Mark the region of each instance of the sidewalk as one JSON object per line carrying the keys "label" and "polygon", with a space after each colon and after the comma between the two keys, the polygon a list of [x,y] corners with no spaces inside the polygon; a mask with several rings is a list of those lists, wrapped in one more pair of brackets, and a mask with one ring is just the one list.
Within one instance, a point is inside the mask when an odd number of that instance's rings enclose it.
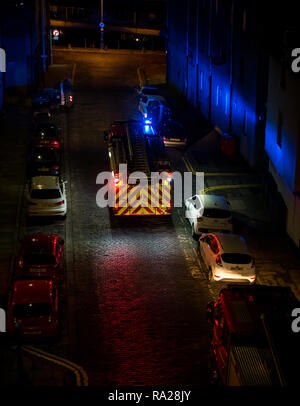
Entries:
{"label": "sidewalk", "polygon": [[[8,293],[12,285],[12,276],[14,261],[22,231],[20,227],[22,215],[23,196],[25,181],[26,158],[32,130],[32,121],[31,98],[17,95],[13,98],[6,99],[4,115],[0,119],[0,135],[1,139],[0,162],[0,214],[0,307],[7,310]],[[60,366],[50,359],[51,353],[48,361],[37,355],[33,356],[23,348],[22,352],[23,370],[21,384],[27,386],[50,386],[75,385],[75,374],[64,366]],[[17,347],[3,333],[0,337],[0,379],[2,385],[20,385],[20,375],[18,366]],[[54,65],[49,69],[45,84],[50,87],[68,75],[72,74],[72,65]]]}
{"label": "sidewalk", "polygon": [[289,286],[300,301],[300,252],[288,237],[281,232],[278,232],[272,224],[264,202],[263,187],[262,189],[264,174],[257,173],[238,155],[230,158],[221,152],[219,135],[212,124],[207,121],[199,112],[190,107],[184,98],[172,87],[166,85],[164,70],[149,71],[146,66],[142,66],[149,85],[157,85],[168,102],[176,119],[182,122],[187,130],[190,143],[184,154],[188,166],[184,165],[186,170],[205,172],[205,186],[208,190],[207,193],[224,196],[230,203],[232,208],[235,232],[244,236],[255,259],[257,272],[257,282],[261,284]]}

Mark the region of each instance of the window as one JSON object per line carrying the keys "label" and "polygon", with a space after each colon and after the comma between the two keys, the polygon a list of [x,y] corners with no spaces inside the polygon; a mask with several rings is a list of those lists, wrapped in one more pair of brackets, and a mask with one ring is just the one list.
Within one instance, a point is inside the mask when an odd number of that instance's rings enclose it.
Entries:
{"label": "window", "polygon": [[200,73],[200,90],[203,91],[203,85],[204,87],[203,78],[204,74],[202,70]]}
{"label": "window", "polygon": [[244,73],[245,69],[244,62],[244,58],[240,58],[239,71],[239,79],[241,84],[245,83],[244,82]]}
{"label": "window", "polygon": [[282,113],[279,109],[278,111],[277,128],[277,144],[281,149],[282,143],[282,135],[283,117]]}
{"label": "window", "polygon": [[57,199],[61,198],[61,195],[59,190],[57,189],[33,189],[31,194],[31,198],[34,199]]}

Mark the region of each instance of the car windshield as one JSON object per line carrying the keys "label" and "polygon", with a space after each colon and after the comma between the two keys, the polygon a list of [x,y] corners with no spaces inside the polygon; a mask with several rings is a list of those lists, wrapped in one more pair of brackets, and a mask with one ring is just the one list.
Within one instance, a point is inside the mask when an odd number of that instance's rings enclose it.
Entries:
{"label": "car windshield", "polygon": [[50,316],[52,312],[52,309],[50,303],[35,303],[31,304],[15,304],[13,308],[13,313],[14,317],[18,318],[31,317],[35,317]]}
{"label": "car windshield", "polygon": [[31,198],[34,199],[57,199],[61,198],[61,195],[59,190],[57,189],[33,189],[31,193]]}
{"label": "car windshield", "polygon": [[56,262],[55,257],[52,255],[45,253],[41,253],[35,253],[25,254],[23,257],[23,261],[24,265],[54,265]]}
{"label": "car windshield", "polygon": [[158,89],[150,89],[146,88],[148,89],[143,89],[142,93],[146,95],[160,95],[160,91],[159,93]]}
{"label": "car windshield", "polygon": [[211,218],[218,218],[216,219],[228,218],[232,215],[230,213],[228,210],[211,208],[205,208],[203,214],[203,216]]}
{"label": "car windshield", "polygon": [[247,254],[235,253],[225,253],[221,255],[223,261],[227,263],[236,264],[250,264],[252,260],[251,256]]}
{"label": "car windshield", "polygon": [[58,156],[57,152],[53,149],[49,148],[40,148],[36,149],[35,149],[32,154],[32,158],[35,163],[39,163],[52,162],[57,162],[58,160]]}

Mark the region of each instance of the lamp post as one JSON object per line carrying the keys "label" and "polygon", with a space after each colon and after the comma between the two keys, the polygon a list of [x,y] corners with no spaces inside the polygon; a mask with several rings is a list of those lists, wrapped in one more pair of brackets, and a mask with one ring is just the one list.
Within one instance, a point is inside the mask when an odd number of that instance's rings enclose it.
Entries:
{"label": "lamp post", "polygon": [[103,49],[104,49],[104,31],[103,14],[103,0],[101,0],[100,17],[100,48]]}

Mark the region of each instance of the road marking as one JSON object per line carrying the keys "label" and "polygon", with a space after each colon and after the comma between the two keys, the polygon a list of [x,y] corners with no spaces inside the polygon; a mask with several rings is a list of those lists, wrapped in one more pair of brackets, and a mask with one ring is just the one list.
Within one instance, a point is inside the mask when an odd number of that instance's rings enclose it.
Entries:
{"label": "road marking", "polygon": [[77,66],[76,62],[75,64],[74,62],[72,72],[72,76],[71,83],[73,87],[75,79],[75,74]]}
{"label": "road marking", "polygon": [[219,185],[208,187],[202,190],[199,190],[198,194],[207,194],[207,192],[209,192],[213,190],[230,189],[237,189],[246,188],[259,187],[262,185],[258,184],[241,184],[237,185]]}
{"label": "road marking", "polygon": [[56,355],[50,354],[46,352],[31,346],[22,346],[22,350],[23,350],[33,355],[46,360],[53,363],[61,366],[72,371],[76,377],[76,386],[88,386],[88,378],[87,374],[82,367],[68,360],[63,358]]}

